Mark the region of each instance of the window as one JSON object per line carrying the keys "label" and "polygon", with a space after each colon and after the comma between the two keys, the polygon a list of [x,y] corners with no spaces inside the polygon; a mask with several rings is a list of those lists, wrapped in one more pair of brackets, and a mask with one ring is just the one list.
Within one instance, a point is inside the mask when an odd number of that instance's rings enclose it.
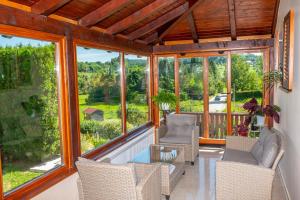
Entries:
{"label": "window", "polygon": [[227,65],[227,60],[225,56],[215,56],[213,57],[208,57],[209,64],[208,73],[208,79],[209,85],[208,89],[209,99],[209,137],[217,139],[225,139],[227,132],[227,69],[226,71]]}
{"label": "window", "polygon": [[8,192],[60,166],[64,166],[63,155],[63,151],[61,139],[64,125],[61,113],[64,106],[61,98],[60,77],[61,71],[59,55],[59,44],[40,40],[28,39],[6,35],[0,35],[0,106],[1,110],[0,115],[0,137],[3,177],[3,187],[4,192]]}
{"label": "window", "polygon": [[133,55],[125,55],[126,82],[126,109],[127,131],[130,131],[150,121],[149,100],[149,74],[148,57],[139,56]]}
{"label": "window", "polygon": [[108,51],[96,49],[77,46],[78,85],[80,119],[81,145],[81,152],[85,153],[98,147],[121,135],[122,133],[122,124],[121,120],[122,116],[120,88],[120,54],[117,52]]}
{"label": "window", "polygon": [[174,63],[174,58],[172,57],[159,57],[158,64],[159,70],[159,91],[164,90],[173,93],[175,92],[175,82]]}
{"label": "window", "polygon": [[179,59],[179,65],[180,97],[180,111],[185,112],[203,112],[203,58],[199,58],[195,57],[196,58],[183,58]]}
{"label": "window", "polygon": [[262,53],[243,53],[239,54],[232,54],[232,66],[231,70],[232,76],[231,84],[232,90],[232,101],[231,106],[233,114],[247,113],[242,107],[244,103],[248,101],[252,98],[256,98],[259,103],[263,102],[262,101],[263,93],[263,57]]}

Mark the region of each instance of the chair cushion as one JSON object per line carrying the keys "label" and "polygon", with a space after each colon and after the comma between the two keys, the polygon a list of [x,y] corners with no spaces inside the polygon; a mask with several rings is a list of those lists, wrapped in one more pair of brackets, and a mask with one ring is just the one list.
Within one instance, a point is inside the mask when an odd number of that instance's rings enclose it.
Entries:
{"label": "chair cushion", "polygon": [[183,114],[171,114],[167,116],[167,124],[169,129],[169,126],[177,125],[178,126],[195,126],[196,124],[196,117],[195,115]]}
{"label": "chair cushion", "polygon": [[251,153],[258,162],[260,163],[262,159],[263,153],[263,145],[265,140],[268,136],[272,135],[272,133],[266,126],[261,132],[258,140],[252,148],[251,151]]}
{"label": "chair cushion", "polygon": [[194,126],[186,125],[181,126],[175,125],[171,126],[169,126],[166,135],[171,136],[179,136],[192,137],[192,132],[194,128]]}
{"label": "chair cushion", "polygon": [[271,134],[266,137],[263,144],[263,151],[262,158],[259,164],[263,166],[268,168],[272,167],[273,164],[277,156],[279,147],[278,144],[278,139],[276,134]]}
{"label": "chair cushion", "polygon": [[259,137],[258,141],[262,146],[264,142],[264,141],[268,136],[273,134],[269,128],[268,127],[264,127],[261,132]]}
{"label": "chair cushion", "polygon": [[179,136],[167,135],[165,136],[161,138],[160,137],[160,141],[159,139],[160,143],[164,143],[179,144],[190,144],[192,143],[191,138],[192,137],[184,136]]}
{"label": "chair cushion", "polygon": [[258,162],[253,156],[250,152],[241,151],[237,150],[230,149],[226,149],[223,156],[223,160],[226,161],[238,162],[243,163],[255,165],[258,165]]}
{"label": "chair cushion", "polygon": [[261,145],[259,141],[257,141],[252,148],[251,151],[252,156],[259,162],[261,162],[263,151],[263,145]]}

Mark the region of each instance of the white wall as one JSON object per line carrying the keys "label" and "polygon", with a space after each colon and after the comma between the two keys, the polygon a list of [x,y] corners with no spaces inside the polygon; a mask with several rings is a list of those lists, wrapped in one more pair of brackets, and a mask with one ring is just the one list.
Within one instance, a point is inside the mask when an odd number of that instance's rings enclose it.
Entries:
{"label": "white wall", "polygon": [[290,8],[294,8],[295,12],[295,51],[293,92],[287,93],[278,88],[276,89],[275,94],[275,104],[279,105],[282,109],[281,114],[281,123],[275,127],[281,130],[286,134],[287,138],[287,147],[286,152],[280,164],[280,168],[291,199],[292,200],[300,200],[300,69],[300,4],[300,0],[282,0],[280,5],[278,18],[277,29],[281,31],[284,17],[288,12]]}
{"label": "white wall", "polygon": [[[154,127],[148,131],[124,145],[107,155],[103,159],[107,157],[111,158],[112,163],[126,163],[133,159],[134,155],[139,152],[148,147],[149,145],[154,143]],[[76,182],[79,173],[75,173],[75,174],[67,178],[53,186],[52,187],[33,198],[33,200],[78,200],[78,194]]]}

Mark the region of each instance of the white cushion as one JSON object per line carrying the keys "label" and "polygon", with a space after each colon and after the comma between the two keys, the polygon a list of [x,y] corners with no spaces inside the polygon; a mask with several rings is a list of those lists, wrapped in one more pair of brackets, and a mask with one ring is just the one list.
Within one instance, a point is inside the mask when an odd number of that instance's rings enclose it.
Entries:
{"label": "white cushion", "polygon": [[192,137],[192,132],[194,128],[194,126],[187,126],[189,125],[179,126],[176,125],[168,127],[168,130],[166,135],[169,136],[187,136]]}
{"label": "white cushion", "polygon": [[252,146],[251,153],[255,159],[259,162],[261,162],[262,157],[263,153],[263,144],[262,146],[258,140],[253,147]]}
{"label": "white cushion", "polygon": [[160,143],[165,143],[180,144],[191,144],[192,142],[191,137],[185,136],[172,136],[172,135],[170,136],[168,135],[159,139]]}
{"label": "white cushion", "polygon": [[171,175],[173,173],[176,168],[176,166],[172,164],[170,164],[169,167],[169,175]]}
{"label": "white cushion", "polygon": [[269,128],[268,127],[264,127],[261,132],[259,137],[258,141],[262,146],[264,142],[267,137],[273,134]]}
{"label": "white cushion", "polygon": [[272,134],[265,138],[263,146],[263,151],[262,158],[259,164],[263,166],[268,168],[272,167],[273,164],[275,160],[278,153],[278,148],[279,150],[277,136],[276,134]]}

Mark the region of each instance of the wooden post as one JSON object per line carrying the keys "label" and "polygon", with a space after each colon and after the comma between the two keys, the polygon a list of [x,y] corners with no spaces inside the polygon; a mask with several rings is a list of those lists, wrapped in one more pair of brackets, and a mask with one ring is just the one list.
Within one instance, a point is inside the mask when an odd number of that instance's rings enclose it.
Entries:
{"label": "wooden post", "polygon": [[[269,66],[270,62],[270,49],[268,48],[263,51],[263,72],[266,73],[270,71],[270,64]],[[264,82],[263,88],[264,86],[263,91],[263,105],[269,105],[270,103],[270,89],[268,84],[267,86]],[[270,120],[266,119],[269,117],[266,117],[265,122],[266,123]]]}
{"label": "wooden post", "polygon": [[122,132],[123,134],[127,134],[126,117],[127,117],[126,110],[126,80],[125,63],[125,56],[124,52],[121,52],[120,55],[120,65],[121,73],[120,75],[121,79],[120,83],[121,91],[121,101],[122,119]]}
{"label": "wooden post", "polygon": [[[158,80],[159,78],[158,60],[158,56],[153,56],[152,63],[153,83],[153,94],[154,96],[158,94],[159,84]],[[160,123],[159,112],[159,107],[157,105],[153,104],[153,111],[154,123],[156,128],[159,127]]]}
{"label": "wooden post", "polygon": [[175,82],[175,96],[177,97],[178,101],[176,103],[176,113],[179,113],[180,111],[180,107],[179,103],[180,99],[180,87],[179,72],[179,62],[177,54],[174,58],[175,60],[174,64]]}
{"label": "wooden post", "polygon": [[232,122],[231,105],[231,64],[232,66],[231,57],[231,52],[228,52],[227,57],[227,89],[227,135],[232,135]]}
{"label": "wooden post", "polygon": [[153,57],[152,55],[148,57],[147,58],[147,64],[146,79],[147,93],[148,111],[148,121],[152,121],[153,123],[153,105],[152,101],[153,91],[153,78],[152,65]]}
{"label": "wooden post", "polygon": [[209,66],[208,57],[204,57],[204,61],[203,76],[203,91],[204,109],[203,119],[204,127],[204,138],[209,138],[209,90],[209,82],[208,84],[209,79],[208,74],[209,76],[209,69],[208,71]]}

